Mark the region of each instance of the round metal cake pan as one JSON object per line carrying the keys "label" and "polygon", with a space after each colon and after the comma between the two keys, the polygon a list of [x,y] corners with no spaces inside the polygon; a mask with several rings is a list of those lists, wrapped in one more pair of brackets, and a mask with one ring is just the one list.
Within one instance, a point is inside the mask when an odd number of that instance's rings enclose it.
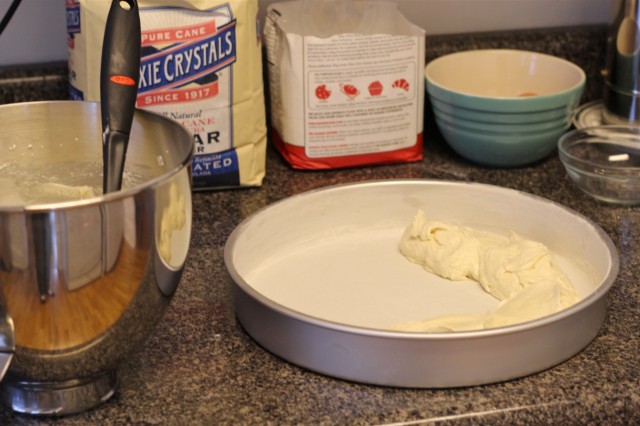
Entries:
{"label": "round metal cake pan", "polygon": [[[260,345],[282,358],[307,369],[341,379],[386,386],[429,388],[470,386],[510,380],[548,369],[576,355],[595,338],[605,318],[608,292],[618,273],[619,260],[615,247],[606,233],[589,219],[557,203],[522,192],[490,185],[441,181],[405,180],[341,185],[308,192],[274,203],[244,220],[233,232],[225,245],[224,260],[233,284],[236,314],[243,327]],[[498,303],[474,282],[452,282],[434,276],[401,256],[398,247],[401,234],[420,208],[431,218],[496,232],[513,232],[546,245],[582,295],[580,302],[555,314],[532,321],[504,327],[475,331],[436,333],[391,331],[391,325],[446,314],[460,314],[489,309]]]}

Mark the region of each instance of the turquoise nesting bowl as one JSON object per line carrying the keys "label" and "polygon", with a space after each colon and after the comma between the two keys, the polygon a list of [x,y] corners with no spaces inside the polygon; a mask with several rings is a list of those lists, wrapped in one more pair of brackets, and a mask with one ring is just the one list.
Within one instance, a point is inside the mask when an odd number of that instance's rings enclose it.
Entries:
{"label": "turquoise nesting bowl", "polygon": [[515,167],[530,164],[545,158],[556,149],[558,140],[570,127],[573,114],[584,91],[586,79],[583,70],[571,62],[549,55],[521,50],[494,49],[466,51],[443,56],[432,61],[425,68],[426,86],[438,128],[446,141],[458,154],[475,163],[498,167]]}

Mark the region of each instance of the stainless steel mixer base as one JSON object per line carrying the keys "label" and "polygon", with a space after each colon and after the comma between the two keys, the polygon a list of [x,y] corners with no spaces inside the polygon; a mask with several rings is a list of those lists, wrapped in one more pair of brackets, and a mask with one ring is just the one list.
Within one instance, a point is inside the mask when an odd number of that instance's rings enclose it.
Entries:
{"label": "stainless steel mixer base", "polygon": [[53,416],[79,413],[85,411],[106,401],[114,394],[118,381],[116,371],[110,371],[103,374],[86,379],[58,383],[46,382],[13,382],[6,379],[1,383],[0,392],[0,399],[3,404],[16,412],[34,415],[49,415]]}

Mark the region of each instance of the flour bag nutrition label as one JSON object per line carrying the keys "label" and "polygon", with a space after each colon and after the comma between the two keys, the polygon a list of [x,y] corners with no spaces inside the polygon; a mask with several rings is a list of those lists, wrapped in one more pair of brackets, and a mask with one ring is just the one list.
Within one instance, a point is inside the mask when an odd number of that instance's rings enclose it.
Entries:
{"label": "flour bag nutrition label", "polygon": [[303,169],[335,168],[421,160],[424,104],[424,31],[408,22],[390,2],[349,2],[326,0],[300,0],[271,5],[265,23],[265,41],[267,52],[270,90],[271,136],[276,146],[293,167]]}

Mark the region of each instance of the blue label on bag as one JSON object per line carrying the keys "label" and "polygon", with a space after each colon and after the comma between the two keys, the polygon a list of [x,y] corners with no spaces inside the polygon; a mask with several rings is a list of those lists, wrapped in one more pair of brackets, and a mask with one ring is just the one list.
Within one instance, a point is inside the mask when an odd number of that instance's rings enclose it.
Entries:
{"label": "blue label on bag", "polygon": [[[217,28],[213,20],[210,25],[204,24],[200,27],[204,30],[196,33],[200,34],[209,29],[214,32],[200,39],[174,44],[163,50],[158,51],[152,50],[143,55],[140,67],[140,83],[138,93],[141,95],[147,92],[181,87],[228,67],[236,61],[236,22],[235,20],[224,26]],[[174,32],[185,31],[184,29],[173,29]],[[179,101],[189,101],[188,97]]]}
{"label": "blue label on bag", "polygon": [[240,185],[239,166],[237,155],[235,150],[230,150],[224,152],[207,155],[202,155],[193,157],[192,164],[193,184],[195,188],[209,187],[236,186]]}
{"label": "blue label on bag", "polygon": [[66,19],[67,33],[69,34],[80,33],[81,28],[80,11],[80,7],[78,3],[73,0],[66,0]]}
{"label": "blue label on bag", "polygon": [[75,100],[80,101],[84,100],[84,93],[80,90],[73,86],[73,85],[69,84],[68,87],[69,96],[70,100]]}

